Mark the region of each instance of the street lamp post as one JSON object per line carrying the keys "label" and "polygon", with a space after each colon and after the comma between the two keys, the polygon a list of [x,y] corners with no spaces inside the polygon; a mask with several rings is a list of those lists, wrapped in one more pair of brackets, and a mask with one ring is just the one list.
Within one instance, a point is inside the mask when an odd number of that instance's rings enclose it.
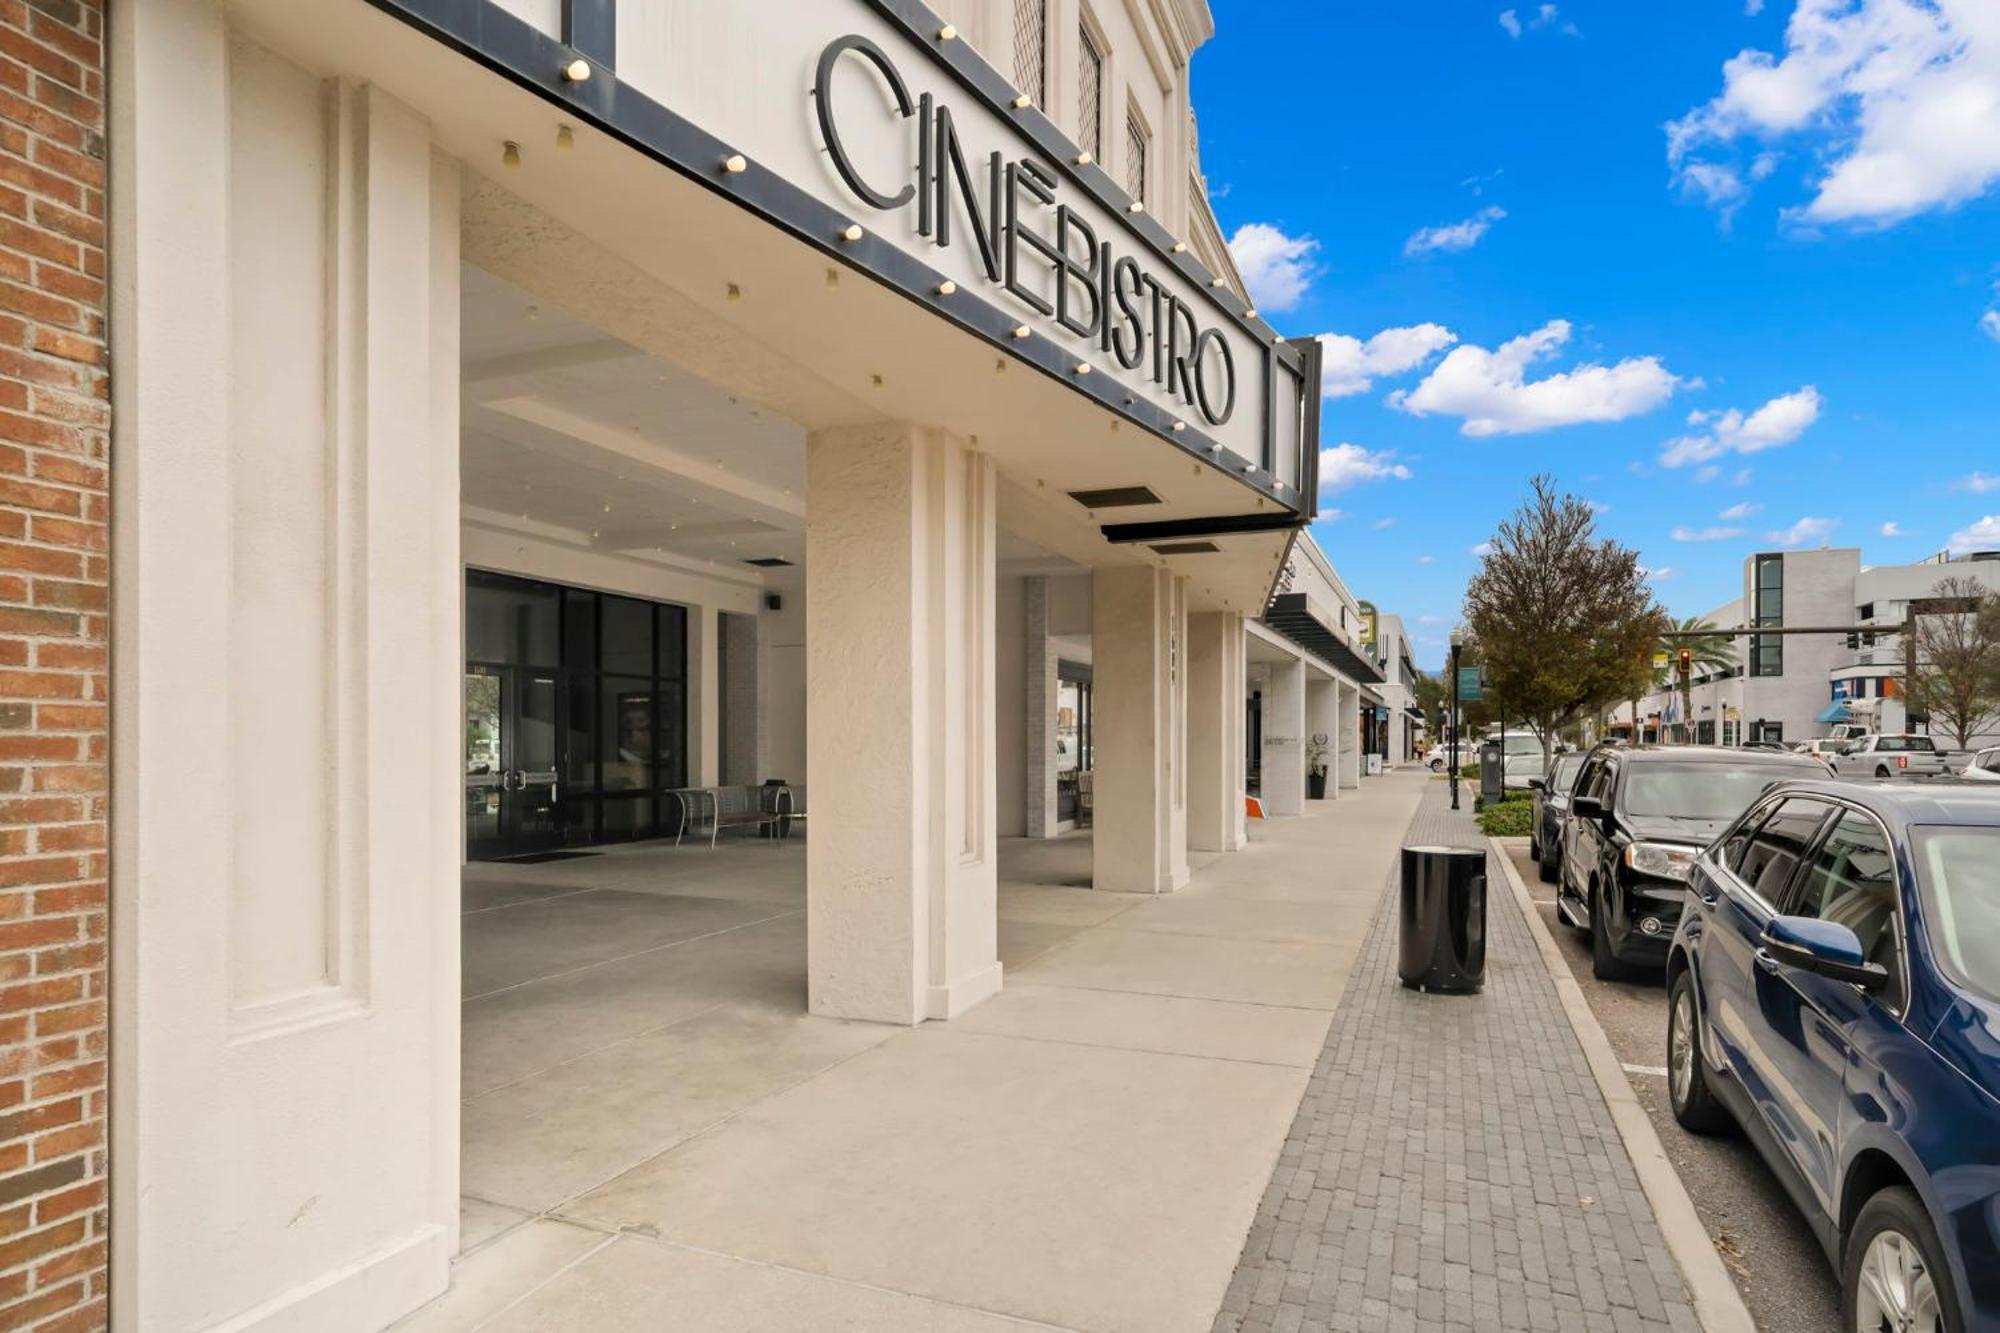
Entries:
{"label": "street lamp post", "polygon": [[1450,772],[1450,808],[1456,812],[1460,807],[1460,771],[1459,748],[1460,724],[1460,654],[1463,641],[1463,634],[1454,628],[1449,637],[1451,656],[1451,736],[1448,761]]}

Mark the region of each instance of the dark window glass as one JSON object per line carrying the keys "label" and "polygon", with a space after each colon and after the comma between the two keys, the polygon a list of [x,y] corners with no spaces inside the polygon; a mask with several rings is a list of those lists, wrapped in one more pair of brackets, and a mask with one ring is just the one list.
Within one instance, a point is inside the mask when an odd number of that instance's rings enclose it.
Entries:
{"label": "dark window glass", "polygon": [[556,588],[476,572],[468,574],[466,600],[466,652],[468,661],[535,666],[555,666],[558,658],[558,597]]}
{"label": "dark window glass", "polygon": [[1798,766],[1691,764],[1634,762],[1621,797],[1621,810],[1630,815],[1693,818],[1716,820],[1732,818],[1755,801],[1767,787],[1782,780],[1802,776]]}
{"label": "dark window glass", "polygon": [[602,832],[605,840],[624,840],[647,836],[654,832],[654,801],[648,794],[631,797],[606,797],[602,803]]}
{"label": "dark window glass", "polygon": [[566,712],[560,768],[564,791],[592,792],[597,788],[595,731],[597,678],[591,673],[565,672]]}
{"label": "dark window glass", "polygon": [[[1756,556],[1753,615],[1755,626],[1782,625],[1784,620],[1783,591],[1783,557],[1778,555]],[[1779,636],[1754,636],[1751,648],[1751,675],[1762,677],[1782,676],[1783,672],[1783,639]]]}
{"label": "dark window glass", "polygon": [[1784,891],[1829,809],[1823,802],[1802,798],[1790,798],[1760,828],[1743,854],[1737,869],[1740,878],[1766,901],[1775,904],[1783,900]]}
{"label": "dark window glass", "polygon": [[1775,805],[1765,805],[1751,809],[1725,837],[1718,859],[1729,868],[1741,874],[1743,856],[1765,818],[1775,809]]}
{"label": "dark window glass", "polygon": [[1847,926],[1858,936],[1864,958],[1886,968],[1892,981],[1881,997],[1893,1007],[1900,1007],[1904,972],[1899,941],[1893,919],[1897,912],[1894,861],[1886,835],[1874,819],[1855,813],[1845,814],[1823,841],[1785,910],[1786,914],[1811,917]]}
{"label": "dark window glass", "polygon": [[657,609],[659,626],[658,673],[664,679],[684,680],[686,675],[686,608],[661,604]]}
{"label": "dark window glass", "polygon": [[1916,829],[1913,850],[1924,907],[1925,929],[1938,965],[1952,980],[1990,1001],[2000,1001],[2000,828],[1944,825]]}
{"label": "dark window glass", "polygon": [[1857,620],[1873,620],[1875,607],[1873,603],[1861,605],[1857,610]]}
{"label": "dark window glass", "polygon": [[1895,735],[1879,736],[1875,749],[1879,751],[1890,752],[1918,752],[1931,753],[1935,752],[1935,744],[1931,737],[1912,737]]}
{"label": "dark window glass", "polygon": [[685,686],[676,679],[659,682],[655,755],[655,783],[664,789],[686,786],[686,737]]}
{"label": "dark window glass", "polygon": [[628,598],[606,595],[601,602],[602,632],[602,654],[601,667],[605,672],[650,676],[654,673],[653,604]]}
{"label": "dark window glass", "polygon": [[651,788],[653,682],[649,679],[607,675],[601,681],[601,731],[604,747],[601,769],[602,788],[606,793]]}
{"label": "dark window glass", "polygon": [[1559,794],[1567,794],[1572,790],[1583,762],[1582,756],[1572,755],[1562,755],[1555,759],[1549,782],[1549,790]]}
{"label": "dark window glass", "polygon": [[597,663],[597,594],[577,589],[563,589],[563,667],[572,670],[595,670]]}

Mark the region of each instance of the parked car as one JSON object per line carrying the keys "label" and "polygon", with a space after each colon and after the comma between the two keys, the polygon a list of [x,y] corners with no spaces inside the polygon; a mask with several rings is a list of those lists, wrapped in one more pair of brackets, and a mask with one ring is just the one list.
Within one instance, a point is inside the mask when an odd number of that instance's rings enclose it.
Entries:
{"label": "parked car", "polygon": [[1846,741],[1822,737],[1803,742],[1793,747],[1793,752],[1810,756],[1820,761],[1832,770],[1832,757],[1845,752],[1847,745]]}
{"label": "parked car", "polygon": [[1738,748],[1752,750],[1775,752],[1788,752],[1788,747],[1779,741],[1764,739],[1742,741]]}
{"label": "parked car", "polygon": [[2000,746],[1983,749],[1975,752],[1960,771],[1961,776],[1975,781],[2000,782]]}
{"label": "parked car", "polygon": [[1529,787],[1533,790],[1530,853],[1537,866],[1540,879],[1545,882],[1555,882],[1559,865],[1563,823],[1569,808],[1571,786],[1584,761],[1585,755],[1573,752],[1555,756],[1547,778],[1529,778]]}
{"label": "parked car", "polygon": [[1841,753],[1832,757],[1830,765],[1834,773],[1846,776],[1870,776],[1880,779],[1914,776],[1938,776],[1948,771],[1944,758],[1929,735],[1867,733],[1850,741]]}
{"label": "parked car", "polygon": [[1739,1123],[1808,1220],[1842,1282],[1844,1333],[1915,1329],[1963,1333],[2000,1328],[2000,791],[1963,784],[1849,786],[1820,780],[1783,785],[1760,797],[1728,833],[1694,860],[1689,899],[1669,954],[1667,1063],[1671,1107],[1681,1124],[1700,1133]]}
{"label": "parked car", "polygon": [[1638,969],[1662,967],[1681,912],[1689,868],[1696,854],[1774,782],[1827,776],[1818,761],[1787,753],[1695,746],[1642,746],[1592,751],[1573,785],[1558,876],[1557,916],[1591,936],[1594,974],[1607,980],[1629,976]]}

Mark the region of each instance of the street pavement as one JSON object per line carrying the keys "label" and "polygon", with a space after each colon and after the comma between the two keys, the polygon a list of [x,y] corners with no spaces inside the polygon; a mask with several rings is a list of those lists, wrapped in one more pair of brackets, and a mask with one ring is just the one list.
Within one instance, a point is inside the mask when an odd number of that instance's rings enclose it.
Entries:
{"label": "street pavement", "polygon": [[[1679,1274],[1519,906],[1503,885],[1488,894],[1487,986],[1476,996],[1425,995],[1401,988],[1396,976],[1397,900],[1393,869],[1213,1327],[1216,1333],[1261,1333],[1265,1330],[1442,1330],[1446,1333],[1689,1332],[1699,1327]],[[1469,812],[1449,811],[1445,783],[1431,782],[1407,831],[1406,844],[1485,845]]]}
{"label": "street pavement", "polygon": [[1560,922],[1554,911],[1555,886],[1539,882],[1525,839],[1506,839],[1509,855],[1613,1048],[1707,1230],[1762,1333],[1829,1333],[1838,1326],[1838,1286],[1812,1234],[1759,1154],[1740,1135],[1700,1136],[1684,1131],[1672,1117],[1665,1077],[1666,994],[1657,980],[1606,982],[1593,977],[1588,937]]}

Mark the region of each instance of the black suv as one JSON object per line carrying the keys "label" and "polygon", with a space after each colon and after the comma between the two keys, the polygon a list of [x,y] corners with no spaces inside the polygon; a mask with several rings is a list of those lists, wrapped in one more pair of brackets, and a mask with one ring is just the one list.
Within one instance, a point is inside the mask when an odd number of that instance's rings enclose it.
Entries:
{"label": "black suv", "polygon": [[1592,937],[1594,975],[1608,979],[1626,977],[1637,967],[1663,968],[1680,916],[1689,870],[1695,856],[1774,781],[1825,777],[1822,766],[1810,757],[1770,751],[1700,746],[1599,747],[1591,752],[1576,779],[1560,850],[1558,916]]}

